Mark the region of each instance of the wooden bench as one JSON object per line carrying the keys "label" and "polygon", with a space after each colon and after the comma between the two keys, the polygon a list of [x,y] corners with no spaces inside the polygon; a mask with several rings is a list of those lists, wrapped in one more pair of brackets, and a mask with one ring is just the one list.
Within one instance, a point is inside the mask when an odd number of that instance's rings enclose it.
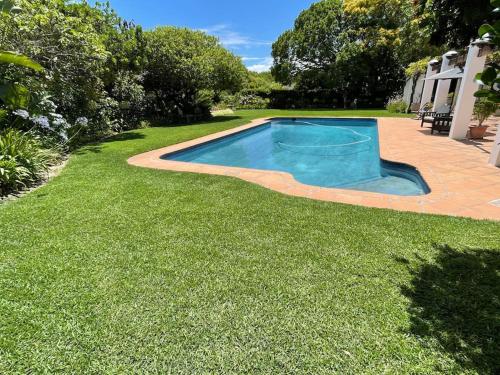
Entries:
{"label": "wooden bench", "polygon": [[451,117],[450,112],[425,112],[422,117],[421,127],[423,127],[424,123],[427,123],[432,124],[436,118],[446,118]]}
{"label": "wooden bench", "polygon": [[434,131],[437,131],[439,133],[444,132],[449,133],[451,128],[453,117],[449,116],[437,116],[439,117],[435,117],[432,123],[431,134],[434,134]]}

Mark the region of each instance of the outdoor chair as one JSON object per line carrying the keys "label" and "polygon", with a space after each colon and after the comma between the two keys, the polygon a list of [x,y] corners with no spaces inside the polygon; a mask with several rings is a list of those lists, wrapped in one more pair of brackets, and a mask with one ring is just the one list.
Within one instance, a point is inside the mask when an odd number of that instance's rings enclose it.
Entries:
{"label": "outdoor chair", "polygon": [[417,103],[413,103],[410,105],[410,109],[411,113],[419,113],[421,109],[420,107],[420,103],[418,101]]}
{"label": "outdoor chair", "polygon": [[421,120],[424,116],[425,113],[429,112],[433,105],[431,102],[429,102],[422,105],[416,112],[418,121],[419,120]]}
{"label": "outdoor chair", "polygon": [[447,104],[438,108],[436,112],[430,111],[424,112],[421,117],[421,127],[423,127],[424,123],[428,123],[433,124],[435,118],[446,117],[451,117],[451,108]]}
{"label": "outdoor chair", "polygon": [[439,133],[443,132],[448,133],[450,132],[452,122],[453,118],[452,116],[440,116],[434,118],[432,124],[431,130],[431,134],[432,134],[436,131]]}

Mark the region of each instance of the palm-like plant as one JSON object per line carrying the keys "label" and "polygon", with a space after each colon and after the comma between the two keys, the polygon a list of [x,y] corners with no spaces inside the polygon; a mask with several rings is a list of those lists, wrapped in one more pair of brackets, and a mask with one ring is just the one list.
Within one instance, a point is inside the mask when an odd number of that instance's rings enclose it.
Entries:
{"label": "palm-like plant", "polygon": [[8,194],[8,193],[28,186],[38,181],[57,158],[57,154],[49,150],[42,148],[39,141],[31,135],[14,129],[8,129],[0,134],[0,196]]}
{"label": "palm-like plant", "polygon": [[[495,62],[491,62],[484,71],[476,76],[476,80],[487,87],[479,90],[474,95],[479,98],[483,98],[488,101],[495,103],[500,103],[500,90],[499,86],[500,82],[500,65]],[[493,24],[485,24],[480,27],[479,32],[479,37],[486,42],[496,46],[500,46],[500,20],[498,20]],[[493,14],[497,15],[500,14],[500,0],[491,0],[491,5],[494,7]]]}
{"label": "palm-like plant", "polygon": [[[5,82],[0,82],[0,100],[3,102],[4,106],[11,110],[19,108],[24,108],[27,106],[29,99],[29,90],[24,86],[16,82],[3,81]],[[38,72],[43,71],[43,67],[39,64],[28,57],[18,53],[9,51],[0,50],[0,64],[10,64],[31,69]],[[19,13],[21,10],[13,0],[0,0],[0,12],[10,14]]]}

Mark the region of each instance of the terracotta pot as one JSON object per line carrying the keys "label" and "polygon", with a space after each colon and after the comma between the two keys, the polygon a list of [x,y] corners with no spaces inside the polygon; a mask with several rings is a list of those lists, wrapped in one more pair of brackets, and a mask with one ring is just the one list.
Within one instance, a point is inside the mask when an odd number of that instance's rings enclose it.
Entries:
{"label": "terracotta pot", "polygon": [[470,133],[470,138],[473,139],[481,139],[483,138],[485,133],[488,128],[488,126],[483,126],[471,126],[469,127]]}

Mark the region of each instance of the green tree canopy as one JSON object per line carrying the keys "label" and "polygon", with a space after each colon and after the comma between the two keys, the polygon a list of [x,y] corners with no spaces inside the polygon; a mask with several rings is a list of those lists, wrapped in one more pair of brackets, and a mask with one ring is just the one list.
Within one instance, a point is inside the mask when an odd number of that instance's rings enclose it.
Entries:
{"label": "green tree canopy", "polygon": [[283,86],[274,80],[273,75],[269,72],[262,72],[260,73],[249,71],[243,85],[243,90],[260,92],[264,93],[268,93],[274,90],[278,90],[283,88]]}
{"label": "green tree canopy", "polygon": [[419,28],[430,28],[430,42],[437,46],[446,45],[450,48],[463,48],[467,46],[471,40],[478,37],[477,31],[480,26],[493,18],[491,11],[490,0],[418,0],[419,12]]}
{"label": "green tree canopy", "polygon": [[400,85],[404,75],[402,67],[398,63],[395,51],[402,22],[402,1],[398,0],[383,1],[379,0],[323,0],[313,5],[298,16],[293,29],[283,33],[273,45],[274,66],[271,71],[276,79],[285,84],[293,84],[300,88],[318,88],[337,89],[344,95],[345,99],[360,96],[370,96],[387,97]]}
{"label": "green tree canopy", "polygon": [[157,111],[161,113],[165,109],[188,113],[195,107],[201,90],[208,90],[219,92],[224,90],[231,91],[236,91],[241,88],[246,70],[241,60],[222,47],[217,39],[200,31],[195,31],[183,28],[169,27],[159,27],[151,31],[144,33],[147,41],[145,84],[146,89],[155,93],[156,107]]}
{"label": "green tree canopy", "polygon": [[46,73],[43,77],[39,76],[34,79],[22,72],[12,69],[3,72],[4,76],[26,84],[34,92],[46,92],[51,95],[61,111],[77,115],[90,112],[93,102],[97,101],[101,95],[102,83],[100,77],[109,54],[103,42],[104,37],[96,25],[104,22],[102,13],[84,3],[69,4],[61,0],[19,0],[17,4],[21,10],[15,14],[2,14],[0,21],[0,44],[6,49],[28,56],[42,65]]}

